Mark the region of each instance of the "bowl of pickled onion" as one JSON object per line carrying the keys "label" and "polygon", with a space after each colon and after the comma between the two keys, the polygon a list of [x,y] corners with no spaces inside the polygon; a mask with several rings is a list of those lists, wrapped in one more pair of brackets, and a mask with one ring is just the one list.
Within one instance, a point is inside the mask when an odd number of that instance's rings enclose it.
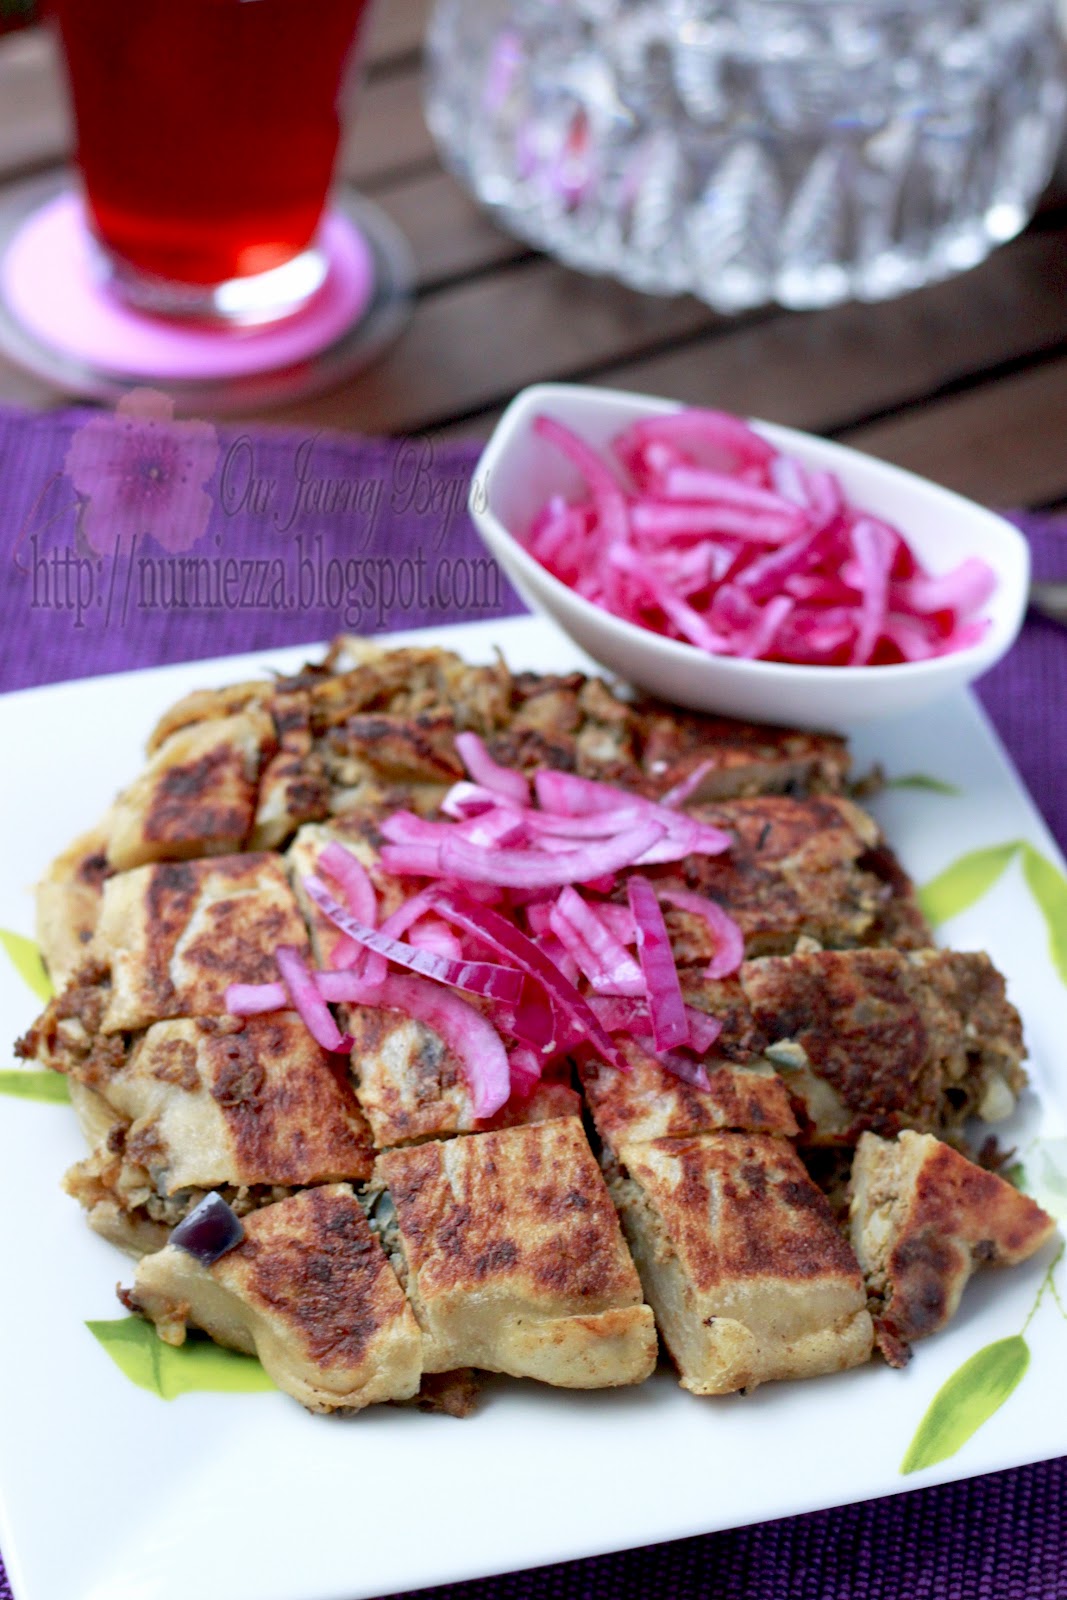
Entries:
{"label": "bowl of pickled onion", "polygon": [[1029,578],[1029,551],[1024,538],[1009,521],[929,481],[844,446],[787,428],[626,392],[546,383],[522,390],[501,418],[474,472],[468,508],[484,542],[531,608],[546,613],[594,660],[637,687],[694,710],[815,727],[907,713],[985,673],[1011,647],[1023,622]]}

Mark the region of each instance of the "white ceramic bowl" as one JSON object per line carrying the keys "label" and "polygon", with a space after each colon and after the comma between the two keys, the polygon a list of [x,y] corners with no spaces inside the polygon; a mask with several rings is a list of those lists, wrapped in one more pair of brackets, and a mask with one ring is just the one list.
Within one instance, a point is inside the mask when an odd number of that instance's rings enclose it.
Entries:
{"label": "white ceramic bowl", "polygon": [[534,516],[554,491],[572,497],[581,491],[580,477],[568,461],[531,430],[535,415],[546,412],[601,449],[634,418],[674,411],[677,405],[652,397],[584,386],[544,384],[525,388],[508,407],[481,457],[472,480],[470,512],[484,542],[530,607],[548,614],[591,657],[635,686],[691,709],[817,728],[907,713],[975,679],[1004,655],[1017,637],[1026,610],[1030,555],[1023,536],[1005,519],[919,477],[845,447],[777,425],[753,423],[773,443],[809,465],[834,471],[852,502],[899,527],[924,565],[938,575],[970,556],[982,557],[996,571],[997,587],[984,610],[992,624],[978,645],[930,661],[871,667],[825,667],[745,660],[712,655],[617,618],[586,600],[548,572],[520,543]]}

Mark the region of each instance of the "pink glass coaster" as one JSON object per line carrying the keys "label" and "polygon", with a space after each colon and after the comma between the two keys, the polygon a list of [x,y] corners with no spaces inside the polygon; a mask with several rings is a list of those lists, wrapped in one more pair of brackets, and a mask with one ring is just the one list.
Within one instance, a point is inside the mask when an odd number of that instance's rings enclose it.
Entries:
{"label": "pink glass coaster", "polygon": [[25,218],[0,263],[0,288],[10,316],[38,342],[85,366],[124,379],[150,379],[181,384],[216,382],[270,372],[311,358],[338,340],[367,310],[375,289],[374,257],[356,223],[337,209],[328,213],[319,241],[327,262],[326,279],[307,304],[273,325],[242,328],[182,324],[129,309],[114,297],[100,277],[80,199],[73,192],[63,192]]}

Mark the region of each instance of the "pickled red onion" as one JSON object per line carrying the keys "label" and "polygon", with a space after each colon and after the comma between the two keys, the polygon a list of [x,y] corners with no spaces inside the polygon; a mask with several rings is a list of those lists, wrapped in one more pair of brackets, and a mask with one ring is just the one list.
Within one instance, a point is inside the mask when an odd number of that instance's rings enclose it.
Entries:
{"label": "pickled red onion", "polygon": [[973,557],[940,576],[925,572],[900,532],[849,502],[834,473],[808,467],[780,453],[741,419],[713,411],[686,410],[640,419],[618,436],[606,457],[552,418],[536,417],[533,430],[562,450],[582,472],[589,496],[578,504],[554,494],[532,520],[525,543],[549,571],[590,601],[631,622],[713,653],[810,665],[883,665],[927,659],[974,645],[989,625],[976,614],[995,590],[995,575],[986,563]]}
{"label": "pickled red onion", "polygon": [[480,736],[473,732],[465,731],[456,735],[455,744],[473,782],[516,802],[521,805],[527,802],[529,795],[529,785],[527,779],[517,771],[501,766],[494,760]]}
{"label": "pickled red onion", "polygon": [[636,925],[638,959],[646,982],[654,1045],[659,1053],[690,1042],[690,1031],[676,967],[662,913],[654,891],[648,880],[634,874],[627,881],[627,894]]}
{"label": "pickled red onion", "polygon": [[329,895],[321,881],[311,875],[303,880],[303,889],[324,914],[351,939],[386,959],[402,965],[423,976],[448,986],[513,1005],[521,999],[525,980],[514,968],[488,963],[453,959],[399,940],[359,922]]}
{"label": "pickled red onion", "polygon": [[326,1050],[335,1053],[346,1053],[352,1049],[353,1041],[350,1035],[342,1035],[320,992],[300,952],[293,946],[280,945],[274,953],[281,977],[292,1003],[314,1039]]}
{"label": "pickled red onion", "polygon": [[657,892],[661,900],[678,909],[700,917],[707,924],[714,943],[714,954],[704,973],[708,979],[718,980],[731,975],[738,970],[744,959],[745,950],[743,934],[734,919],[715,901],[691,891],[657,886]]}

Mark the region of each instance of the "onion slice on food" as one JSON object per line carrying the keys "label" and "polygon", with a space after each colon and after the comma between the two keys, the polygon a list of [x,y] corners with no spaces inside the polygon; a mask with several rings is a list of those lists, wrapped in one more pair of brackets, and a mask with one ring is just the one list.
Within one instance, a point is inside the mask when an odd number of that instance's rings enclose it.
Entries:
{"label": "onion slice on food", "polygon": [[635,863],[663,839],[664,828],[650,817],[611,839],[594,841],[559,854],[505,848],[491,851],[457,836],[444,839],[436,846],[413,844],[385,846],[380,855],[384,869],[404,875],[412,873],[519,888],[533,888],[583,882],[616,872]]}
{"label": "onion slice on food", "polygon": [[588,1041],[607,1062],[622,1071],[628,1070],[627,1064],[585,999],[535,943],[493,909],[475,902],[458,886],[440,887],[434,898],[435,908],[444,919],[463,929],[518,966],[542,985],[556,1014],[556,1025],[547,1030],[542,1046],[546,1051],[552,1047],[554,1030],[566,1030],[580,1039]]}
{"label": "onion slice on food", "polygon": [[350,1035],[342,1035],[319,990],[300,952],[293,946],[279,945],[275,953],[278,968],[292,1003],[315,1040],[326,1050],[333,1053],[346,1053],[351,1050],[354,1042]]}
{"label": "onion slice on food", "polygon": [[657,887],[658,898],[677,909],[700,917],[708,925],[715,947],[713,956],[703,976],[715,980],[730,976],[740,968],[745,954],[744,937],[736,921],[715,901],[690,890]]}
{"label": "onion slice on food", "polygon": [[493,758],[481,737],[474,732],[465,731],[456,735],[455,744],[473,783],[501,795],[519,805],[525,805],[529,798],[529,781],[519,772],[499,765]]}
{"label": "onion slice on food", "polygon": [[632,875],[627,881],[627,894],[636,925],[638,958],[646,982],[653,1038],[657,1054],[691,1042],[690,1028],[675,963],[661,909],[651,884],[641,875]]}
{"label": "onion slice on food", "polygon": [[451,959],[426,948],[406,943],[361,923],[334,900],[319,879],[310,875],[303,883],[305,891],[322,912],[351,939],[379,955],[436,982],[508,1004],[516,1004],[521,999],[525,980],[523,974],[512,968],[484,962]]}

